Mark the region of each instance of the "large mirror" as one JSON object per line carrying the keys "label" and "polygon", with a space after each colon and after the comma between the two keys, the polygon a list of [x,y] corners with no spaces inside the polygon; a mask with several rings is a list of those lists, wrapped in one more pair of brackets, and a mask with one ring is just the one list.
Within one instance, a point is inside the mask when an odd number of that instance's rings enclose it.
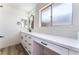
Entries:
{"label": "large mirror", "polygon": [[34,16],[32,14],[29,18],[29,30],[32,31],[30,30],[34,29]]}

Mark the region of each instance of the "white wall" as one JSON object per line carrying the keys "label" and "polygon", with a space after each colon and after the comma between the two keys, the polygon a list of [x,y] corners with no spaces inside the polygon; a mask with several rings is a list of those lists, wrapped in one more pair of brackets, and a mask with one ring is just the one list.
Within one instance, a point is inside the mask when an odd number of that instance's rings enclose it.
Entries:
{"label": "white wall", "polygon": [[21,20],[21,18],[27,18],[27,13],[22,11],[18,9],[13,8],[6,5],[3,5],[5,6],[1,8],[0,6],[0,35],[3,35],[4,37],[5,38],[0,38],[0,48],[6,47],[14,44],[18,44],[20,42],[19,37],[19,28],[17,24],[17,21]]}
{"label": "white wall", "polygon": [[46,5],[48,3],[42,4],[44,3],[41,3],[36,6],[35,17],[34,22],[35,20],[34,25],[34,30],[33,31],[35,32],[44,33],[52,35],[56,35],[66,37],[73,38],[77,39],[77,33],[79,30],[79,3],[73,3],[73,25],[67,26],[60,26],[46,27],[39,27],[39,9]]}
{"label": "white wall", "polygon": [[[35,12],[34,15],[35,13],[34,18],[34,30],[31,31],[35,32],[44,33],[46,34],[55,35],[66,37],[73,38],[77,39],[77,33],[79,30],[79,3],[74,3],[73,6],[73,25],[69,26],[60,26],[46,27],[39,27],[39,9],[46,5],[48,3],[42,4],[44,3],[41,3],[36,6],[36,10],[33,12]],[[44,54],[48,54],[46,55],[50,54],[54,54],[55,56],[56,53],[51,51],[51,50],[48,49],[44,47]]]}

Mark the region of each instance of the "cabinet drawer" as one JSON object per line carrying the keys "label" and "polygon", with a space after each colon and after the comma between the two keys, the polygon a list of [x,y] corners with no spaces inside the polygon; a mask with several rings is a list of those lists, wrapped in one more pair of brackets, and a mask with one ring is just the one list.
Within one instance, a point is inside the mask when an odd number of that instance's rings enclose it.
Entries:
{"label": "cabinet drawer", "polygon": [[48,48],[53,51],[54,51],[59,54],[67,55],[68,53],[68,49],[65,48],[58,45],[54,44],[48,42],[38,38],[34,38],[35,41],[44,46]]}
{"label": "cabinet drawer", "polygon": [[47,47],[52,50],[59,54],[64,55],[68,55],[68,49],[65,48],[54,44],[46,43],[49,45]]}
{"label": "cabinet drawer", "polygon": [[32,43],[32,37],[30,36],[28,36],[28,42],[31,43]]}

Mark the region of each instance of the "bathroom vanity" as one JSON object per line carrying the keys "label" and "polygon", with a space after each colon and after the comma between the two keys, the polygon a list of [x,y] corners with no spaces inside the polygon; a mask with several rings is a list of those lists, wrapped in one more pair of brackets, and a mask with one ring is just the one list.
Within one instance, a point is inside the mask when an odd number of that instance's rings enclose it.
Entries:
{"label": "bathroom vanity", "polygon": [[23,30],[21,32],[21,42],[23,46],[30,56],[31,55],[43,55],[43,50],[44,52],[43,48],[45,47],[52,51],[54,51],[59,54],[62,55],[78,55],[79,53],[79,41],[75,39],[60,37],[61,36],[56,36],[44,34],[38,33],[27,32]]}

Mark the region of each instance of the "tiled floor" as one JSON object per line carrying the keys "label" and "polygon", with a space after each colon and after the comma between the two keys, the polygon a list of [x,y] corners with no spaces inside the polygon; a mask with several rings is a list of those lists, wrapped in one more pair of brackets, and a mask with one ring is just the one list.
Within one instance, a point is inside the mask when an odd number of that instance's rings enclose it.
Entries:
{"label": "tiled floor", "polygon": [[0,49],[0,55],[29,55],[27,53],[21,45],[22,44],[19,44],[5,48]]}

